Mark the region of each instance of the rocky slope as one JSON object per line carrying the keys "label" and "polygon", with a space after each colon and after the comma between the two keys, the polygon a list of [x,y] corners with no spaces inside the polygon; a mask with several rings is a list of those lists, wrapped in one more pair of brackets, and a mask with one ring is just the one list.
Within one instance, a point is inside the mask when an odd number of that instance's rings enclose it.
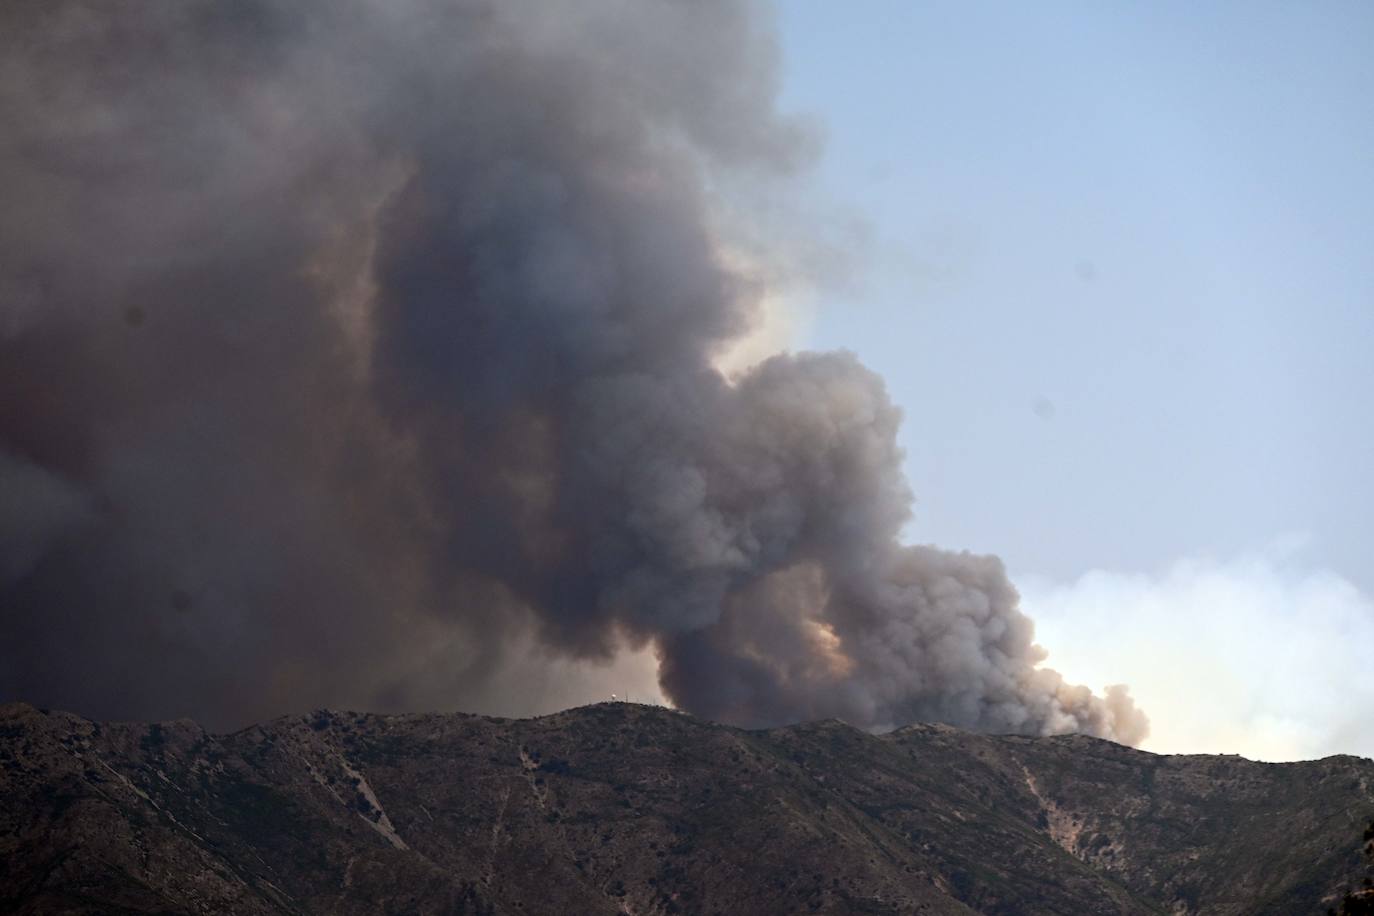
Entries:
{"label": "rocky slope", "polygon": [[1082,737],[1035,739],[975,735],[940,726],[915,726],[877,737],[831,721],[753,733],[716,725],[660,708],[620,703],[596,705],[528,721],[457,715],[380,716],[326,712],[278,720],[226,736],[209,735],[192,723],[105,724],[16,704],[0,707],[0,913],[472,914],[1121,913],[1322,913],[1362,871],[1360,832],[1374,815],[1374,761],[1348,757],[1282,765],[1211,756],[1164,757]]}

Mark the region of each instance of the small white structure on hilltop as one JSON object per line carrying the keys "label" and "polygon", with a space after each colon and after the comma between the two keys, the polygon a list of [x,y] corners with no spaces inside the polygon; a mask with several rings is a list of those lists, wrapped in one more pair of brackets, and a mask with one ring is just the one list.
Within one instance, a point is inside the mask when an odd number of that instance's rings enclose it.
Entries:
{"label": "small white structure on hilltop", "polygon": [[616,694],[611,694],[610,699],[611,702],[618,702],[618,698]]}

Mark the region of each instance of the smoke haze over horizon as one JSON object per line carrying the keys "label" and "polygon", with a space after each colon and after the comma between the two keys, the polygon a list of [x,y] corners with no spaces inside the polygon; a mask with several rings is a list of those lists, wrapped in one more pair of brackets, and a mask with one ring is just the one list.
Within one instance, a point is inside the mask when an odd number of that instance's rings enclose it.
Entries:
{"label": "smoke haze over horizon", "polygon": [[[767,9],[752,3],[597,2],[573,5],[465,0],[121,4],[19,0],[0,11],[0,384],[0,694],[101,717],[195,717],[219,727],[319,705],[392,710],[481,707],[542,663],[576,681],[623,653],[653,651],[664,697],[698,715],[751,727],[832,715],[871,729],[930,719],[976,729],[1037,734],[1077,731],[1137,744],[1148,726],[1123,687],[1098,696],[1050,671],[1000,559],[900,543],[912,506],[896,436],[901,417],[880,378],[847,352],[776,354],[748,367],[740,342],[758,330],[779,290],[824,260],[823,227],[789,226],[786,213],[819,143],[811,125],[777,111],[777,50]],[[544,711],[566,696],[558,676],[529,686],[526,712]],[[743,188],[768,224],[741,216],[734,192]]]}

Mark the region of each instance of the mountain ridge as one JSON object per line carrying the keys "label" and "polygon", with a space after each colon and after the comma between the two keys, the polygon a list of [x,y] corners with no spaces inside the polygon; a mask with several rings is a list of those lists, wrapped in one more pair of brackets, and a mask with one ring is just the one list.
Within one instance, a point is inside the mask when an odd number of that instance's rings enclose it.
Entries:
{"label": "mountain ridge", "polygon": [[1284,765],[1213,755],[1158,756],[1087,736],[1033,738],[971,734],[945,725],[916,724],[875,736],[833,719],[758,731],[720,725],[660,707],[608,702],[525,720],[456,713],[385,716],[323,709],[214,736],[193,722],[103,723],[14,703],[0,706],[0,911],[19,913],[807,913],[1323,913],[1362,872],[1358,837],[1374,813],[1374,761],[1345,755]]}

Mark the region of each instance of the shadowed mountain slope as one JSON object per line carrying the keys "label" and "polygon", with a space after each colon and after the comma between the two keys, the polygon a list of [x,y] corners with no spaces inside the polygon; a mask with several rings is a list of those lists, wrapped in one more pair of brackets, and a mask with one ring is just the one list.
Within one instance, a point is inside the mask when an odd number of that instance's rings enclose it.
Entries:
{"label": "shadowed mountain slope", "polygon": [[339,913],[528,914],[1061,913],[1322,913],[1361,869],[1359,833],[1374,814],[1374,761],[1348,757],[1281,765],[1212,756],[1165,757],[1083,737],[1033,738],[977,735],[941,726],[915,726],[877,737],[833,721],[762,731],[742,731],[656,708],[616,702],[523,721],[459,715],[382,716],[329,712],[281,719],[229,735],[210,735],[192,723],[106,724],[17,704],[0,707],[0,913]]}

